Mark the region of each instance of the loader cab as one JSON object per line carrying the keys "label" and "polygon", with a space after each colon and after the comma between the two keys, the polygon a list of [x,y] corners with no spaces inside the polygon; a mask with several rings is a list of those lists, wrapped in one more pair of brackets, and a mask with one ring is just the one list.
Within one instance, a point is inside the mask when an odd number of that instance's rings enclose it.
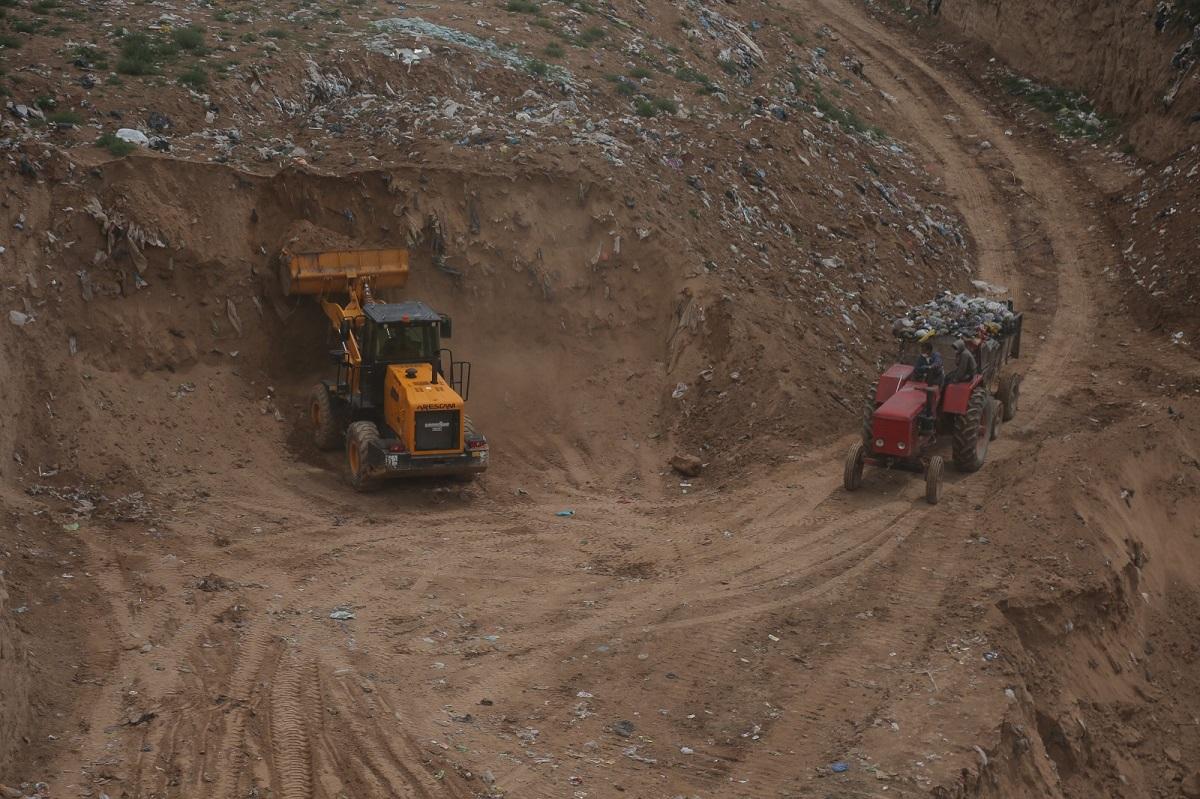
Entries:
{"label": "loader cab", "polygon": [[417,363],[437,361],[442,347],[440,338],[450,336],[450,318],[437,313],[422,302],[368,304],[363,310],[365,321],[362,334],[363,363],[380,364]]}

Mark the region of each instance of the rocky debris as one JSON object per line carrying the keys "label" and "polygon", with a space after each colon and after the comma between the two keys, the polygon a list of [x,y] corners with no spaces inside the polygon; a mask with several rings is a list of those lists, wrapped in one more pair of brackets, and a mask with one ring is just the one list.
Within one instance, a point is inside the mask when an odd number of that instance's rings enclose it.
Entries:
{"label": "rocky debris", "polygon": [[676,454],[669,461],[670,467],[683,476],[688,477],[695,477],[699,475],[703,469],[703,463],[701,459],[693,455],[683,454]]}

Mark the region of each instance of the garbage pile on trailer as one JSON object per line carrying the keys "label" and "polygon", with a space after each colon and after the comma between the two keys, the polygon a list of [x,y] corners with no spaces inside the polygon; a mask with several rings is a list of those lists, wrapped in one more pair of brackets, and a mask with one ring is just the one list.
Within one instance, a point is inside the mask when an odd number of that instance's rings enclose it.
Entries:
{"label": "garbage pile on trailer", "polygon": [[1017,316],[1006,303],[982,297],[972,297],[965,294],[956,294],[946,291],[926,304],[910,309],[906,315],[895,320],[892,331],[896,337],[905,340],[922,341],[939,336],[948,335],[963,338],[974,338],[982,335],[995,336],[1011,332],[1016,322]]}

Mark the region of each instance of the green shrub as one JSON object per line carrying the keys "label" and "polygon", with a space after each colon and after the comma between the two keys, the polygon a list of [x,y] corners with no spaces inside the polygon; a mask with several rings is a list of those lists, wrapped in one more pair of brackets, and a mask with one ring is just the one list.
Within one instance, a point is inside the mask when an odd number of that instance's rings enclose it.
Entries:
{"label": "green shrub", "polygon": [[633,78],[642,79],[650,78],[653,74],[651,70],[643,66],[636,66],[629,73]]}
{"label": "green shrub", "polygon": [[677,104],[672,99],[666,98],[656,98],[652,100],[653,107],[658,111],[673,114],[678,111]]}
{"label": "green shrub", "polygon": [[508,0],[505,7],[507,11],[519,13],[537,14],[541,14],[541,6],[532,0]]}
{"label": "green shrub", "polygon": [[544,62],[537,59],[530,59],[526,65],[527,68],[530,73],[537,76],[545,76],[549,71],[549,65]]}
{"label": "green shrub", "polygon": [[552,42],[547,44],[543,52],[546,57],[551,58],[562,58],[565,54],[562,46],[556,42]]}
{"label": "green shrub", "polygon": [[208,74],[201,66],[197,65],[187,69],[179,75],[178,82],[182,85],[193,89],[197,91],[201,91],[208,86]]}
{"label": "green shrub", "polygon": [[172,33],[172,38],[175,44],[181,49],[191,51],[199,50],[203,48],[204,38],[204,34],[199,28],[193,27],[177,28]]}
{"label": "green shrub", "polygon": [[0,49],[6,48],[9,49],[19,49],[22,44],[22,40],[13,36],[5,34],[0,34]]}
{"label": "green shrub", "polygon": [[122,157],[130,153],[136,149],[136,145],[118,138],[112,133],[105,133],[99,137],[96,143],[97,146],[107,149],[113,155],[117,157]]}
{"label": "green shrub", "polygon": [[83,121],[82,117],[79,113],[72,111],[64,110],[51,113],[47,117],[48,122],[58,125],[80,125]]}
{"label": "green shrub", "polygon": [[591,44],[602,40],[607,37],[607,31],[603,28],[599,26],[592,26],[583,30],[578,37],[578,41],[582,44]]}
{"label": "green shrub", "polygon": [[157,62],[167,53],[161,45],[157,43],[144,33],[136,32],[125,35],[121,42],[120,56],[117,63],[117,71],[124,74],[135,75],[147,75],[155,73]]}
{"label": "green shrub", "polygon": [[639,116],[646,117],[653,117],[657,114],[657,110],[654,104],[651,100],[644,98],[639,98],[635,103],[635,111]]}
{"label": "green shrub", "polygon": [[289,35],[287,31],[280,29],[269,29],[263,33],[266,36],[273,39],[287,39]]}

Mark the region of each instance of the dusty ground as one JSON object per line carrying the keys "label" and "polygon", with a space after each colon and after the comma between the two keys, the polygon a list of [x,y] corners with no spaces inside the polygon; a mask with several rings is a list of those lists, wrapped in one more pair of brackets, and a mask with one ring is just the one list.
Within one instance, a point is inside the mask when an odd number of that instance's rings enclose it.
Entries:
{"label": "dusty ground", "polygon": [[[965,222],[980,277],[1009,287],[1029,317],[1022,406],[977,476],[951,476],[943,504],[932,510],[909,475],[873,473],[859,495],[841,491],[841,460],[858,408],[843,405],[887,347],[879,329],[896,301],[929,292],[929,281],[962,281],[955,248],[926,252],[912,239],[803,288],[804,273],[781,277],[751,261],[712,276],[692,266],[733,232],[689,228],[670,177],[658,217],[637,218],[656,195],[633,183],[615,190],[582,165],[533,170],[502,163],[485,175],[434,151],[426,167],[335,177],[286,172],[270,177],[160,158],[44,166],[64,186],[31,195],[26,221],[70,241],[21,292],[43,299],[36,322],[7,331],[3,400],[16,410],[2,432],[15,460],[5,466],[7,619],[26,651],[0,659],[30,684],[0,695],[25,737],[0,772],[0,783],[44,781],[56,797],[545,797],[1172,796],[1198,789],[1196,667],[1200,377],[1188,349],[1131,322],[1107,273],[1121,258],[1100,190],[1037,133],[1004,118],[949,65],[851,3],[823,0],[803,7],[804,21],[863,62],[862,96],[919,170],[912,192],[940,200]],[[272,296],[258,253],[311,233],[296,220],[317,219],[319,236],[389,237],[386,225],[421,232],[433,207],[451,242],[482,215],[485,240],[460,247],[465,280],[438,273],[426,251],[411,290],[457,317],[456,350],[479,364],[472,411],[494,444],[494,468],[476,486],[406,485],[360,497],[340,483],[338,459],[310,449],[298,405],[320,369],[318,315]],[[103,246],[94,218],[66,213],[95,191],[136,218],[170,234],[167,248],[145,247],[147,289],[97,263],[96,296],[81,304],[74,274],[55,265]],[[710,471],[684,485],[664,463],[681,446],[712,456]],[[867,216],[844,235],[825,233],[836,252],[858,253],[873,236]],[[864,144],[846,139],[846,165],[818,162],[819,181],[858,169]],[[814,182],[805,186],[804,222],[833,216]],[[838,313],[858,314],[881,317],[848,335]],[[873,155],[871,170],[902,172],[905,162]],[[69,294],[72,316],[55,320],[55,298]],[[689,385],[683,404],[668,397],[678,381]],[[362,227],[336,228],[346,208]]]}

